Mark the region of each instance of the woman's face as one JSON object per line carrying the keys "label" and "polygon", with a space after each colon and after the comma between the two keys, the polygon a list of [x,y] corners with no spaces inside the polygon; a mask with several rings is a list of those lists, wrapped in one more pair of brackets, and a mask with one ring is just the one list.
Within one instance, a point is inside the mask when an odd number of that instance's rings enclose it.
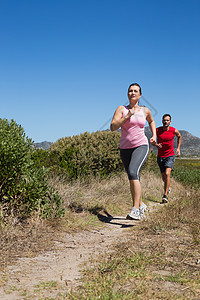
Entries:
{"label": "woman's face", "polygon": [[140,88],[136,85],[133,85],[132,87],[131,85],[128,91],[128,95],[129,101],[135,101],[135,102],[139,101],[139,100],[141,96],[140,92]]}

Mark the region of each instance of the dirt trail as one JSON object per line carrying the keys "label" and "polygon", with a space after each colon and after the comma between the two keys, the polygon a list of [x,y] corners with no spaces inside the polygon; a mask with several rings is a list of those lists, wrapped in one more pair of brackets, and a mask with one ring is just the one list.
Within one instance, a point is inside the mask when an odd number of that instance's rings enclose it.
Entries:
{"label": "dirt trail", "polygon": [[[102,228],[89,231],[85,231],[73,234],[66,234],[59,240],[54,240],[54,249],[32,258],[19,258],[16,263],[16,264],[8,266],[4,273],[1,274],[0,287],[0,299],[3,300],[40,299],[44,299],[48,297],[55,298],[60,294],[58,293],[64,294],[68,291],[74,288],[80,283],[81,275],[81,271],[85,266],[89,259],[97,257],[99,254],[108,253],[116,243],[126,241],[127,237],[126,234],[127,230],[134,226],[137,226],[138,221],[134,221],[126,220],[125,217],[118,216],[112,217],[105,214],[100,219],[100,223],[104,222]],[[149,204],[149,212],[155,204]]]}

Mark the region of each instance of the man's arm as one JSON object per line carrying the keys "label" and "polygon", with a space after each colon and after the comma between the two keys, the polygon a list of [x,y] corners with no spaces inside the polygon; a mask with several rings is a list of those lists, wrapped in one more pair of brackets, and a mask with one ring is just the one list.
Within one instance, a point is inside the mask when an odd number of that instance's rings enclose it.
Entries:
{"label": "man's arm", "polygon": [[175,134],[177,138],[177,151],[176,149],[177,156],[180,156],[180,148],[182,140],[182,137],[180,133],[176,128],[175,130]]}

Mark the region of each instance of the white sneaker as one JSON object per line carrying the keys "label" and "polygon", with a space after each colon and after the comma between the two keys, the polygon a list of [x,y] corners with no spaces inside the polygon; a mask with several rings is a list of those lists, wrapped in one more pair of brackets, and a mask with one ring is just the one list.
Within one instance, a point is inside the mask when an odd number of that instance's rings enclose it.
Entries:
{"label": "white sneaker", "polygon": [[133,220],[140,220],[141,218],[140,214],[140,210],[134,207],[133,207],[130,212],[126,217],[126,219]]}
{"label": "white sneaker", "polygon": [[142,203],[142,204],[139,208],[140,212],[144,212],[143,213],[146,211],[147,207],[148,206],[144,203]]}
{"label": "white sneaker", "polygon": [[147,205],[143,203],[142,204],[139,208],[141,218],[144,218],[144,212],[146,211],[147,207]]}
{"label": "white sneaker", "polygon": [[168,195],[169,195],[171,191],[171,188],[169,186]]}

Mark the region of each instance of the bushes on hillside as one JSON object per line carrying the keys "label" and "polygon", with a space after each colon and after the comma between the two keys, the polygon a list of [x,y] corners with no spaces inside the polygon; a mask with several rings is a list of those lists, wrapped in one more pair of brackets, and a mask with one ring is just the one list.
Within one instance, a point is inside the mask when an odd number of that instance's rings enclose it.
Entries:
{"label": "bushes on hillside", "polygon": [[102,176],[110,174],[111,172],[122,171],[122,164],[119,153],[119,147],[120,133],[107,131],[103,131],[101,132],[96,132],[90,133],[86,132],[80,135],[75,136],[71,137],[67,137],[59,139],[58,141],[51,145],[50,153],[55,152],[59,155],[59,163],[61,168],[65,170],[66,174],[72,179],[75,179],[79,177],[91,175],[98,175]]}
{"label": "bushes on hillside", "polygon": [[32,159],[32,155],[34,148],[31,139],[25,136],[24,129],[13,120],[9,121],[6,119],[0,119],[0,196],[1,212],[0,217],[2,218],[8,214],[16,215],[19,217],[23,217],[29,215],[34,210],[40,210],[42,215],[46,217],[61,215],[63,213],[62,204],[62,200],[56,191],[48,186],[47,179],[47,168],[37,166]]}
{"label": "bushes on hillside", "polygon": [[[53,173],[61,174],[70,180],[84,177],[85,178],[89,175],[96,175],[103,177],[112,173],[120,172],[124,169],[121,161],[119,149],[120,133],[118,132],[105,131],[99,132],[100,131],[91,133],[86,132],[80,135],[62,138],[52,144],[48,151],[40,149],[34,152],[34,161],[41,166],[49,166]],[[151,168],[151,166],[154,162],[153,153],[150,153],[148,161],[144,166]]]}

